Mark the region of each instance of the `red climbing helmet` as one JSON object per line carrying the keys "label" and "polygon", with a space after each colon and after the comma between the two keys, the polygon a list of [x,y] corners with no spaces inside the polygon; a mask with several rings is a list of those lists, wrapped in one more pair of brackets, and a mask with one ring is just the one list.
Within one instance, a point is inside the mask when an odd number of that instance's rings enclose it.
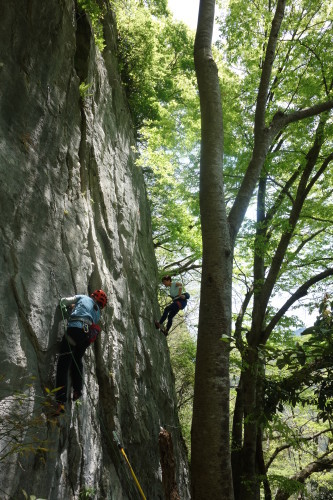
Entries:
{"label": "red climbing helmet", "polygon": [[107,305],[107,297],[106,293],[102,290],[98,289],[100,290],[95,290],[91,295],[92,298],[95,299],[95,300],[102,309]]}

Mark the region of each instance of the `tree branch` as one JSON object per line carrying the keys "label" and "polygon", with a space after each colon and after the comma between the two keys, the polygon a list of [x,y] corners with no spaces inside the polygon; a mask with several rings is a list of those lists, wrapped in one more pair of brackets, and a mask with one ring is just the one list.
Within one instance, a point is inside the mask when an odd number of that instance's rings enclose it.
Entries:
{"label": "tree branch", "polygon": [[[325,458],[328,454],[324,454],[317,460],[309,464],[303,469],[293,476],[291,479],[300,483],[304,483],[307,478],[311,475],[316,472],[320,472],[326,470],[331,470],[333,467],[333,456]],[[275,500],[287,500],[291,495],[291,493],[284,491],[286,490],[279,489],[275,497]]]}
{"label": "tree branch", "polygon": [[295,254],[293,255],[298,255],[300,252],[308,242],[316,238],[317,236],[327,230],[325,229],[327,228],[321,228],[321,229],[313,233],[309,236],[303,240],[301,242],[293,253]]}
{"label": "tree branch", "polygon": [[188,265],[190,264],[186,264],[180,267],[170,269],[168,272],[171,275],[182,274],[182,273],[197,269],[201,269],[202,268],[202,264],[196,264]]}
{"label": "tree branch", "polygon": [[[184,266],[184,265],[187,266],[190,264],[191,264],[197,260],[197,256],[192,255],[181,258],[177,261],[174,262],[163,267],[164,272],[165,271],[169,268],[172,267],[176,267],[181,265]],[[184,262],[185,260],[185,264]]]}
{"label": "tree branch", "polygon": [[307,187],[307,193],[309,193],[315,183],[324,172],[328,166],[329,164],[333,159],[333,151],[331,154],[326,157],[321,166],[316,173],[309,183]]}
{"label": "tree branch", "polygon": [[267,46],[258,92],[255,115],[254,132],[254,144],[252,156],[235,200],[228,217],[232,241],[235,241],[238,232],[243,220],[262,168],[273,139],[277,133],[273,134],[265,127],[265,121],[266,107],[272,68],[274,61],[278,36],[284,15],[286,0],[278,0],[272,24]]}
{"label": "tree branch", "polygon": [[[285,443],[275,449],[272,455],[268,461],[266,465],[266,470],[267,472],[269,468],[272,463],[281,451],[285,451],[284,450],[292,447],[294,445],[291,443]],[[310,441],[315,439],[321,435],[328,432],[332,432],[332,428],[328,428],[324,430],[319,432],[312,436],[303,437],[299,438],[303,441]]]}
{"label": "tree branch", "polygon": [[275,315],[262,333],[262,342],[266,343],[271,333],[279,321],[293,304],[301,298],[307,295],[308,289],[315,284],[333,275],[333,269],[330,268],[309,279],[309,280],[300,286],[297,290],[285,303]]}
{"label": "tree branch", "polygon": [[283,112],[279,111],[275,114],[269,127],[270,132],[274,136],[284,127],[289,124],[298,121],[311,117],[318,115],[333,108],[333,100],[329,100],[323,103],[319,103],[311,107],[301,110],[296,111],[288,114],[284,114]]}
{"label": "tree branch", "polygon": [[265,128],[265,113],[270,81],[273,63],[275,58],[276,47],[279,33],[285,10],[286,0],[278,0],[274,17],[272,23],[267,46],[258,92],[257,103],[255,115],[255,136]]}
{"label": "tree branch", "polygon": [[244,347],[244,343],[243,342],[241,333],[242,331],[242,327],[243,319],[249,303],[253,295],[253,287],[251,287],[247,292],[244,299],[239,313],[238,314],[235,324],[235,329],[234,336],[236,344],[236,346],[240,352],[242,352]]}
{"label": "tree branch", "polygon": [[288,220],[288,227],[281,237],[272,260],[269,272],[260,292],[260,297],[254,308],[252,329],[257,335],[252,337],[253,342],[261,341],[262,335],[260,332],[262,323],[268,302],[280,271],[287,250],[303,207],[307,192],[307,186],[308,180],[316,164],[324,138],[323,133],[328,116],[322,116],[317,126],[313,145],[308,152],[306,164],[300,178],[294,203],[290,212]]}

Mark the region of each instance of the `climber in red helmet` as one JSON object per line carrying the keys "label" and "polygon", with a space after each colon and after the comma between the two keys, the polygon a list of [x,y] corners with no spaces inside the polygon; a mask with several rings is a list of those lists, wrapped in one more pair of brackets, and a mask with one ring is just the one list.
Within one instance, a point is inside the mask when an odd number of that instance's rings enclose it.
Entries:
{"label": "climber in red helmet", "polygon": [[95,290],[90,296],[80,295],[60,299],[60,306],[63,311],[69,308],[70,312],[68,319],[67,330],[61,342],[56,375],[56,388],[58,388],[56,395],[57,405],[56,416],[64,412],[64,405],[67,400],[68,371],[71,365],[71,370],[73,390],[73,401],[77,400],[82,394],[83,380],[83,367],[82,358],[89,345],[95,341],[100,331],[100,327],[97,324],[100,319],[101,311],[107,304],[107,294],[102,290]]}

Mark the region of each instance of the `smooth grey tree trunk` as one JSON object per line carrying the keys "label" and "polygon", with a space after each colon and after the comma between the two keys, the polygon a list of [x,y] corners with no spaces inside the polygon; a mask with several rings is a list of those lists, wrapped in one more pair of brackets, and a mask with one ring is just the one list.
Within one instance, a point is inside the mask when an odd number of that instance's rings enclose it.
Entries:
{"label": "smooth grey tree trunk", "polygon": [[[277,42],[287,0],[278,0],[268,39],[257,98],[254,126],[254,143],[252,156],[229,214],[227,216],[224,195],[223,170],[223,125],[221,95],[217,68],[212,56],[211,47],[214,18],[215,0],[200,0],[200,6],[194,52],[194,59],[200,97],[201,121],[200,206],[203,247],[202,276],[193,410],[191,463],[192,479],[192,494],[194,500],[220,499],[227,500],[234,498],[231,465],[229,437],[229,344],[220,339],[231,336],[232,264],[235,241],[258,180],[268,152],[276,135],[289,124],[320,113],[332,108],[333,102],[328,101],[291,113],[276,113],[269,124],[266,123],[266,106]],[[256,377],[257,359],[251,348],[261,344],[260,334],[263,320],[262,311],[255,311],[253,333],[248,354],[252,369],[244,381],[242,406],[245,414],[251,413],[256,400]],[[255,464],[257,435],[256,425],[248,425],[245,431],[244,448],[249,452],[250,460],[245,474],[252,480],[256,472]],[[256,492],[250,492],[248,498],[255,498]],[[239,457],[235,460],[239,466]]]}
{"label": "smooth grey tree trunk", "polygon": [[195,384],[192,435],[192,486],[194,499],[222,498],[226,500],[233,498],[233,494],[229,444],[229,361],[228,344],[221,341],[222,334],[230,336],[231,326],[231,294],[232,254],[223,191],[223,131],[221,98],[217,68],[211,53],[211,44],[214,14],[215,0],[203,0],[200,5],[198,27],[195,44],[195,64],[200,95],[202,132],[201,139],[200,204],[203,245],[203,255],[202,274]]}

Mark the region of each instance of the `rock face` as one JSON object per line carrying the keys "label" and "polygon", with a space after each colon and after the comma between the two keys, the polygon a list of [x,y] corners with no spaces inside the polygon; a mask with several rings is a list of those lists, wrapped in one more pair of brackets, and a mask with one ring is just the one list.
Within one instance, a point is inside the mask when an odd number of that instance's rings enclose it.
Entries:
{"label": "rock face", "polygon": [[[157,272],[151,237],[149,213],[141,171],[135,165],[135,145],[130,117],[117,68],[114,22],[110,11],[104,19],[105,48],[102,55],[96,47],[89,19],[84,12],[78,12],[74,0],[12,0],[2,3],[0,33],[0,186],[1,233],[0,260],[1,271],[0,294],[0,450],[0,497],[6,499],[30,498],[30,494],[43,499],[135,499],[141,497],[127,466],[113,438],[113,430],[119,436],[137,478],[147,498],[153,500],[164,498],[161,474],[158,440],[161,425],[171,432],[175,455],[178,488],[182,499],[189,498],[187,464],[176,411],[173,379],[165,337],[154,329],[153,321],[159,314],[156,296]],[[67,402],[65,415],[57,419],[49,418],[48,404],[55,381],[55,368],[64,326],[58,304],[60,296],[89,293],[96,288],[103,288],[108,293],[109,303],[102,316],[102,335],[84,356],[85,383],[83,396],[79,403]]]}

